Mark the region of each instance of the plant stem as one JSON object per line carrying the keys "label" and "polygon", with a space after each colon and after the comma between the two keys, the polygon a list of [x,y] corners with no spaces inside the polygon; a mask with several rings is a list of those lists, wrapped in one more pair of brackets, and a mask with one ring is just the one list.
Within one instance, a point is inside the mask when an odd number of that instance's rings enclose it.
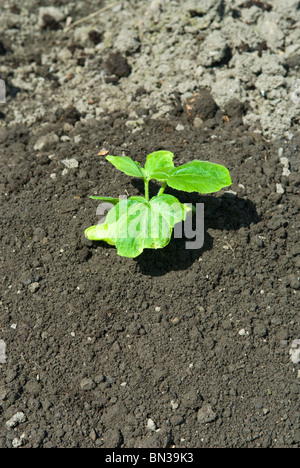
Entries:
{"label": "plant stem", "polygon": [[149,200],[149,180],[145,180],[145,197],[148,202]]}
{"label": "plant stem", "polygon": [[158,196],[162,195],[167,186],[167,182],[164,182],[160,190],[159,191],[157,196]]}

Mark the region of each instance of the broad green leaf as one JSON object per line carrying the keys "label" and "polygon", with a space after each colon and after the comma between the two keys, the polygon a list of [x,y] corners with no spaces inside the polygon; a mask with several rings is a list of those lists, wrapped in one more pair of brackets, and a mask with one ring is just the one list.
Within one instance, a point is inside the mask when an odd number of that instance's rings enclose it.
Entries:
{"label": "broad green leaf", "polygon": [[151,179],[154,179],[158,181],[163,182],[167,180],[170,174],[174,169],[174,166],[169,166],[171,167],[167,167],[161,168],[151,174]]}
{"label": "broad green leaf", "polygon": [[105,157],[110,162],[119,170],[123,172],[127,175],[131,176],[145,179],[146,175],[145,171],[138,162],[132,160],[130,157],[126,156],[110,156],[110,155]]}
{"label": "broad green leaf", "polygon": [[147,157],[145,165],[145,169],[147,172],[149,176],[149,178],[153,178],[152,175],[154,172],[158,171],[163,168],[168,167],[174,167],[173,159],[174,157],[173,153],[169,151],[158,151],[156,152],[150,153]]}
{"label": "broad green leaf", "polygon": [[227,187],[232,184],[230,174],[227,168],[221,165],[203,161],[195,160],[191,162],[177,167],[172,170],[166,180],[168,185],[169,186],[177,190],[188,192],[192,192],[209,193],[216,192],[225,187]]}
{"label": "broad green leaf", "polygon": [[146,205],[147,201],[145,198],[146,197],[140,196],[131,196],[130,199],[136,201],[140,201],[138,202],[145,203]]}
{"label": "broad green leaf", "polygon": [[101,200],[101,201],[110,203],[114,205],[115,205],[120,202],[120,198],[107,197],[99,196],[90,196],[89,198],[97,200]]}
{"label": "broad green leaf", "polygon": [[115,245],[115,244],[114,240],[110,237],[111,233],[110,233],[108,225],[104,224],[98,224],[100,225],[95,225],[88,228],[84,231],[84,234],[87,239],[92,240],[100,240],[104,241],[110,245]]}
{"label": "broad green leaf", "polygon": [[154,197],[148,202],[140,197],[136,197],[122,201],[113,207],[108,214],[105,223],[90,227],[85,232],[85,236],[91,240],[102,240],[116,247],[119,255],[126,257],[132,258],[136,257],[142,253],[144,249],[156,249],[165,247],[170,241],[173,229],[175,224],[186,219],[187,214],[192,210],[186,205],[180,203],[177,198],[170,195],[165,194],[161,196]]}

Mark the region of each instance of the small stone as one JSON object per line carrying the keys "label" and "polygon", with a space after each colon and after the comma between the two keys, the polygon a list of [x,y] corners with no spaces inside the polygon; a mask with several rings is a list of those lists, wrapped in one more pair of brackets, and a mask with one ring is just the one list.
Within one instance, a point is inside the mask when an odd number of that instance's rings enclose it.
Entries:
{"label": "small stone", "polygon": [[289,167],[290,167],[288,158],[286,157],[281,156],[280,158],[280,162],[283,166],[283,170],[282,175],[288,177],[291,173]]}
{"label": "small stone", "polygon": [[50,133],[46,135],[45,135],[38,139],[34,146],[34,150],[37,151],[49,151],[53,149],[59,141],[59,137],[53,132]]}
{"label": "small stone", "polygon": [[291,345],[291,350],[290,348],[289,353],[291,357],[291,361],[295,364],[299,364],[300,362],[300,339],[294,339]]}
{"label": "small stone", "polygon": [[171,400],[171,401],[170,405],[171,403],[171,408],[174,410],[178,409],[179,405],[178,403],[173,400]]}
{"label": "small stone", "polygon": [[180,322],[180,318],[179,317],[175,317],[171,319],[171,323],[174,325],[178,324]]}
{"label": "small stone", "polygon": [[213,410],[210,404],[206,403],[198,410],[197,417],[197,419],[199,423],[203,424],[210,423],[216,420],[217,419],[217,415]]}
{"label": "small stone", "polygon": [[203,120],[199,117],[195,117],[194,122],[194,126],[195,128],[199,128],[203,123]]}
{"label": "small stone", "polygon": [[94,380],[96,383],[97,384],[105,382],[105,380],[106,380],[104,375],[102,374],[97,375],[94,379]]}
{"label": "small stone", "polygon": [[70,158],[72,159],[66,159],[62,160],[62,162],[66,167],[66,168],[70,169],[77,168],[79,165],[78,161],[74,158]]}
{"label": "small stone", "polygon": [[89,435],[90,439],[94,442],[96,441],[97,437],[96,430],[95,432],[94,428],[92,428]]}
{"label": "small stone", "polygon": [[27,419],[24,413],[22,412],[18,412],[14,415],[13,415],[11,419],[6,422],[6,427],[9,428],[13,428],[20,424],[21,423],[23,423],[27,421]]}
{"label": "small stone", "polygon": [[226,190],[228,191],[224,191],[224,198],[235,198],[237,196],[237,192],[230,190]]}
{"label": "small stone", "polygon": [[173,426],[178,426],[184,423],[185,421],[185,417],[181,415],[176,415],[178,414],[171,416],[170,421]]}
{"label": "small stone", "polygon": [[66,135],[62,135],[61,137],[61,141],[64,142],[70,141],[72,139],[70,137]]}
{"label": "small stone", "polygon": [[284,188],[283,188],[282,184],[278,183],[276,183],[276,193],[280,194],[284,194],[285,192]]}
{"label": "small stone", "polygon": [[293,350],[290,351],[291,359],[291,361],[295,364],[299,364],[300,362],[300,347],[299,349]]}
{"label": "small stone", "polygon": [[176,128],[177,131],[183,131],[185,129],[184,125],[180,124],[178,124]]}
{"label": "small stone", "polygon": [[0,402],[5,400],[8,394],[9,393],[7,389],[3,387],[0,387]]}
{"label": "small stone", "polygon": [[290,287],[295,290],[300,289],[300,282],[297,275],[290,275],[288,279],[289,279]]}
{"label": "small stone", "polygon": [[94,389],[96,386],[95,382],[90,378],[85,378],[80,382],[80,386],[81,390],[88,391]]}
{"label": "small stone", "polygon": [[150,418],[147,421],[147,429],[153,431],[155,431],[157,427],[154,421]]}
{"label": "small stone", "polygon": [[6,362],[6,342],[5,344],[4,340],[0,339],[0,364],[5,364]]}
{"label": "small stone", "polygon": [[34,282],[28,285],[28,289],[31,293],[35,293],[39,288],[40,287],[38,282]]}
{"label": "small stone", "polygon": [[[63,20],[64,16],[64,14],[62,10],[58,8],[53,6],[48,6],[50,7],[43,7],[39,8],[38,23],[39,27],[42,28],[49,27],[49,29],[57,29],[58,25],[59,22]],[[49,19],[52,18],[52,20]]]}
{"label": "small stone", "polygon": [[81,135],[78,135],[74,136],[74,143],[76,144],[80,143],[80,142],[82,139]]}
{"label": "small stone", "polygon": [[18,448],[22,446],[23,444],[24,439],[24,435],[22,435],[22,436],[18,438],[14,438],[12,442],[12,447],[14,448]]}

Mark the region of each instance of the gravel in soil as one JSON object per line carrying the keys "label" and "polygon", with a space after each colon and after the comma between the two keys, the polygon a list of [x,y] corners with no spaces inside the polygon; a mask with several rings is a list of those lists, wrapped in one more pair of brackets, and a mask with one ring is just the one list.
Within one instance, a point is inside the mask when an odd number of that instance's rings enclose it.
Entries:
{"label": "gravel in soil", "polygon": [[[293,105],[282,118],[281,107],[261,107],[261,97],[252,82],[259,79],[273,91],[273,79],[286,106],[290,101],[287,85],[293,78],[297,61],[290,58],[298,52],[292,42],[298,30],[293,28],[291,12],[297,24],[296,2],[288,1],[286,11],[279,12],[279,2],[204,2],[200,10],[197,2],[153,2],[126,2],[102,15],[96,26],[89,21],[65,34],[65,23],[70,14],[74,21],[100,8],[99,2],[75,3],[60,1],[55,8],[43,3],[24,2],[21,9],[5,1],[0,49],[1,75],[9,85],[0,128],[1,271],[0,280],[0,442],[1,448],[140,447],[243,447],[298,448],[300,444],[299,421],[299,323],[300,257],[299,240],[300,134]],[[128,155],[142,163],[148,153],[164,148],[174,153],[176,166],[196,158],[223,164],[231,171],[233,186],[213,195],[184,194],[169,190],[184,202],[205,203],[205,243],[200,250],[186,250],[185,239],[173,239],[165,249],[145,252],[136,259],[118,257],[114,248],[84,239],[84,229],[98,220],[96,203],[89,195],[139,195],[143,189],[140,181],[120,174],[105,159],[103,154]],[[216,92],[241,65],[243,70],[231,82],[237,85],[232,94]],[[265,78],[257,63],[275,66]],[[228,36],[232,22],[241,35]],[[267,21],[272,33],[262,41]],[[153,183],[149,189],[154,195],[159,188]],[[168,45],[168,60],[160,46]],[[121,17],[124,29],[115,27]],[[156,67],[155,79],[147,74]],[[174,73],[166,73],[172,61]],[[227,38],[221,48],[220,36]],[[269,109],[267,115],[257,109]],[[285,40],[279,31],[287,32]]]}

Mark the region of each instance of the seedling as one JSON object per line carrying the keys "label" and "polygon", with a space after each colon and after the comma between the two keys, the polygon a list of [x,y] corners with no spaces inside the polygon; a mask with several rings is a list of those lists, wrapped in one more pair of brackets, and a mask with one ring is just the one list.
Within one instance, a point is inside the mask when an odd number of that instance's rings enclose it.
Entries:
{"label": "seedling", "polygon": [[[85,237],[90,240],[97,241],[103,241],[117,248],[117,253],[121,256],[133,258],[139,256],[146,249],[156,249],[165,247],[170,241],[175,224],[186,220],[187,216],[193,212],[193,207],[189,204],[183,204],[174,196],[163,193],[167,187],[186,192],[198,192],[204,194],[216,192],[227,186],[231,185],[231,179],[228,169],[221,165],[205,161],[194,160],[188,163],[175,167],[173,161],[173,153],[166,151],[157,151],[148,155],[144,166],[127,156],[106,156],[106,159],[110,162],[119,170],[130,176],[144,179],[145,196],[134,196],[124,199],[99,196],[91,196],[90,198],[110,203],[112,207],[108,213],[104,223],[89,227],[85,231]],[[156,180],[162,184],[158,194],[150,199],[149,194],[149,180]]]}

